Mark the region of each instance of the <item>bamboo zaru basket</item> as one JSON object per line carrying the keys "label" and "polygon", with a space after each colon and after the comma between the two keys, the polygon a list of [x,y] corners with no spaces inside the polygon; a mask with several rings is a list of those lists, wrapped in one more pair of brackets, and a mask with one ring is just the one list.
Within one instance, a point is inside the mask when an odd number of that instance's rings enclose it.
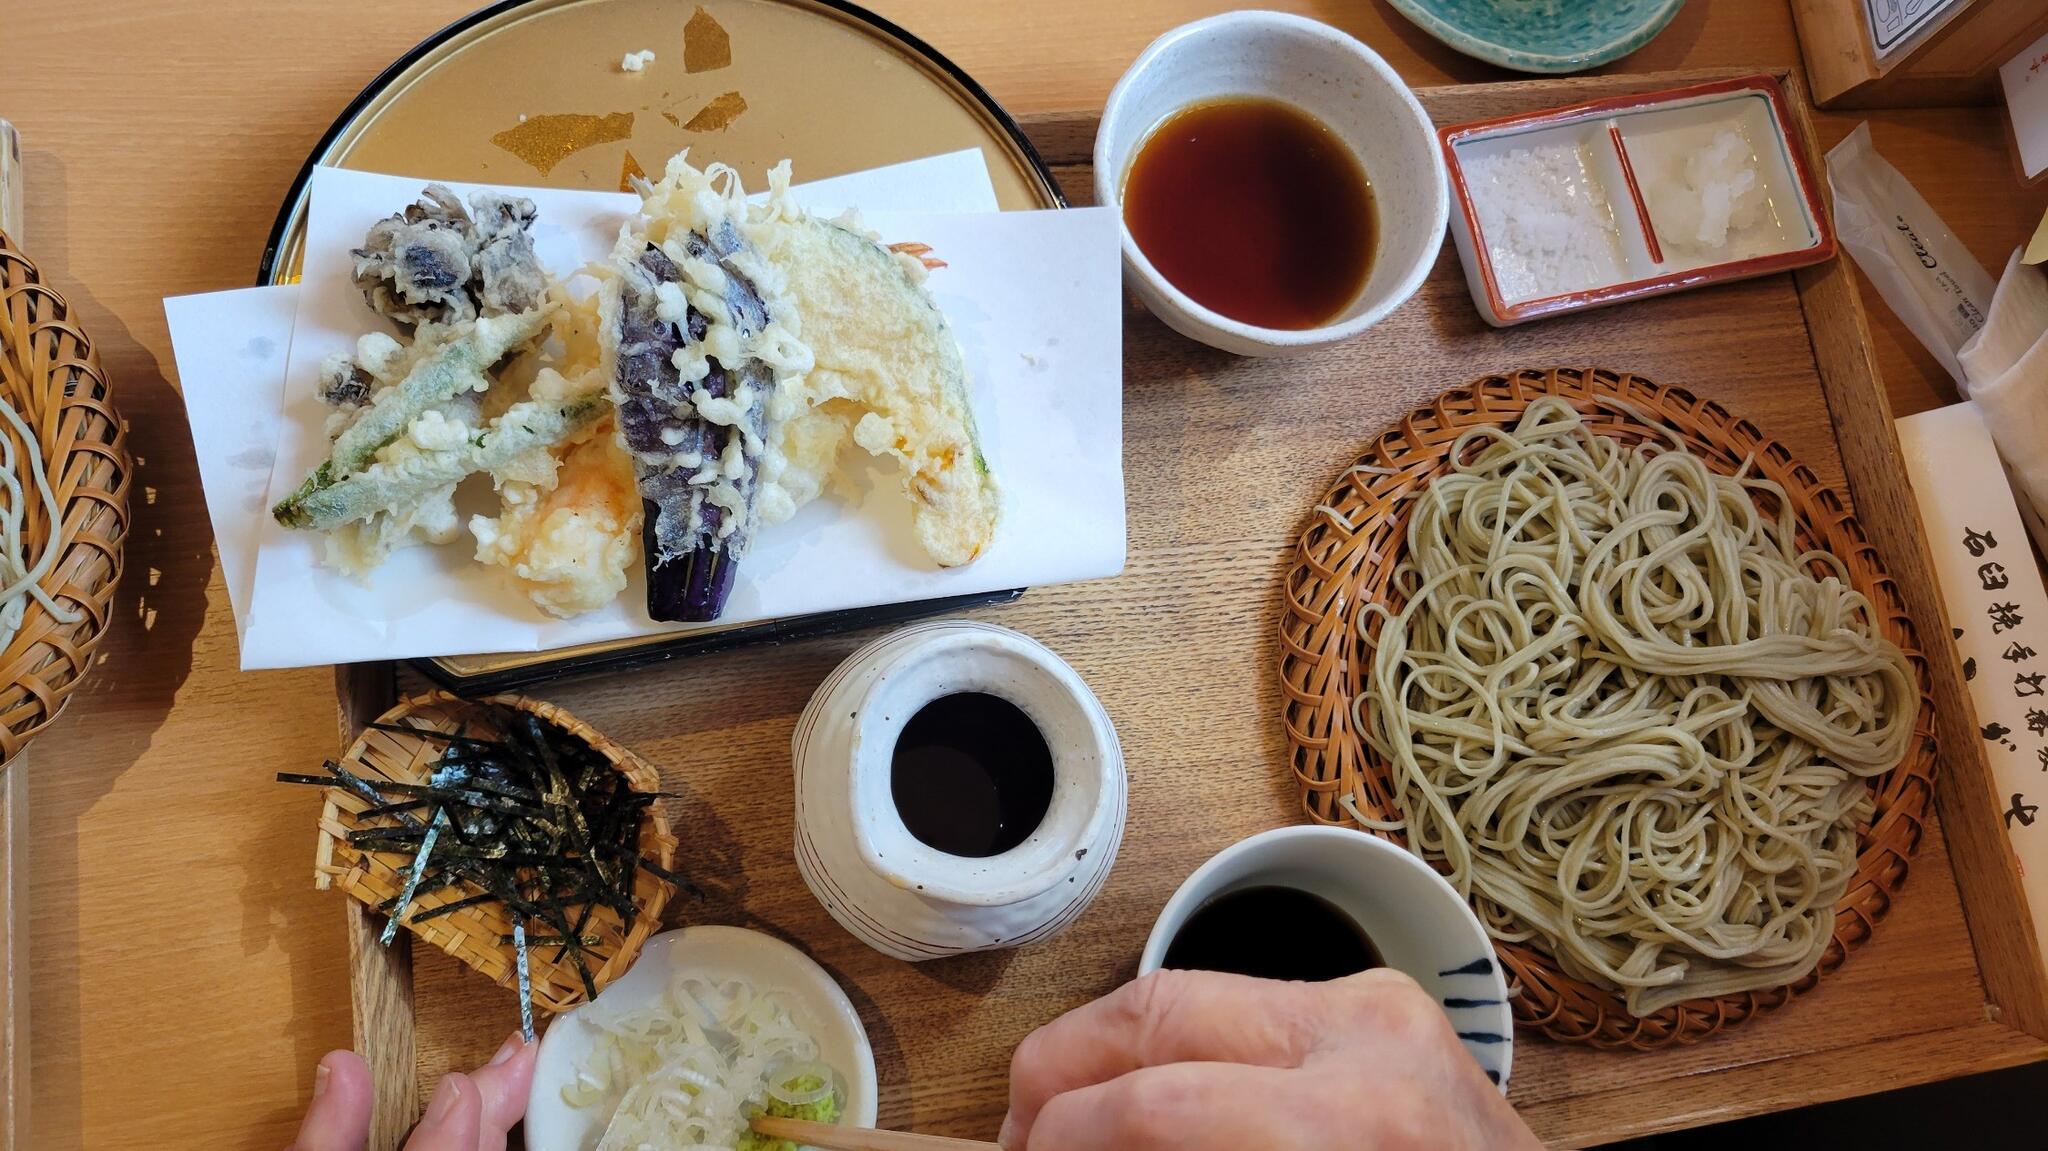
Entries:
{"label": "bamboo zaru basket", "polygon": [[109,385],[88,339],[74,322],[65,299],[43,281],[35,265],[0,232],[0,394],[33,433],[35,452],[55,497],[57,516],[51,518],[28,474],[29,446],[10,422],[0,421],[0,436],[15,461],[21,488],[5,497],[21,511],[21,561],[29,564],[54,539],[54,563],[38,583],[63,614],[55,614],[30,597],[19,628],[0,654],[0,764],[9,761],[56,716],[89,667],[91,656],[108,624],[121,569],[132,468],[124,446],[124,430],[111,402]]}
{"label": "bamboo zaru basket", "polygon": [[[315,873],[316,887],[336,886],[373,909],[388,913],[405,887],[411,856],[357,848],[348,835],[372,824],[361,817],[372,801],[340,787],[329,787],[321,814]],[[515,923],[505,904],[494,900],[406,923],[415,934],[509,989],[517,985],[516,949],[508,940]],[[616,909],[594,904],[582,931],[598,940],[582,949],[594,984],[600,990],[629,967],[646,939],[658,928],[672,885],[643,869],[634,875],[632,900],[635,916],[629,927]],[[339,761],[349,772],[373,782],[427,783],[445,743],[369,726],[363,730]],[[658,792],[659,774],[640,757],[554,704],[508,694],[483,700],[530,713],[592,747],[624,776],[632,791]],[[478,706],[451,694],[439,691],[403,700],[379,718],[379,722],[453,734],[482,734]],[[589,998],[581,977],[561,947],[537,946],[528,950],[533,1003],[555,1013],[567,1010]],[[666,870],[673,868],[678,841],[659,805],[650,805],[639,831],[639,854]],[[467,884],[421,895],[409,909],[416,916],[475,893]]]}
{"label": "bamboo zaru basket", "polygon": [[1515,1019],[1557,1040],[1642,1049],[1695,1041],[1781,1006],[1836,969],[1887,912],[1921,838],[1929,809],[1936,749],[1927,665],[1901,597],[1846,503],[1782,446],[1716,404],[1630,374],[1584,369],[1556,369],[1487,377],[1448,392],[1381,435],[1324,498],[1334,515],[1318,512],[1300,540],[1287,580],[1281,630],[1284,709],[1291,759],[1307,814],[1319,823],[1348,823],[1350,805],[1385,822],[1399,822],[1386,765],[1357,731],[1352,706],[1367,673],[1367,647],[1359,626],[1364,605],[1377,602],[1397,611],[1389,583],[1405,543],[1412,496],[1449,469],[1453,442],[1473,425],[1512,425],[1535,399],[1556,394],[1572,401],[1595,432],[1632,444],[1676,435],[1713,470],[1734,475],[1748,460],[1752,473],[1780,484],[1791,501],[1802,547],[1829,550],[1847,566],[1850,583],[1870,600],[1885,636],[1909,655],[1923,698],[1909,749],[1900,765],[1870,782],[1876,805],[1869,825],[1860,829],[1856,874],[1835,909],[1833,938],[1814,972],[1784,987],[1682,1002],[1640,1019],[1629,1014],[1618,991],[1569,976],[1539,945],[1495,941],[1512,989]]}

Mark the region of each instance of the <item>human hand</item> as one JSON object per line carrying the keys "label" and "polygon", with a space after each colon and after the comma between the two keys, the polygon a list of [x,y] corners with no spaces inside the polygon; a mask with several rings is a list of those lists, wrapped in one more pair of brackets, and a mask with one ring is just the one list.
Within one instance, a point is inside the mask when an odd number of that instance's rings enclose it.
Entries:
{"label": "human hand", "polygon": [[1283,983],[1208,972],[1159,971],[1038,1029],[1020,1045],[1012,1061],[1010,1107],[999,1141],[1010,1151],[1223,1151],[1253,1147],[1279,1151],[1367,1148],[1379,1151],[1540,1151],[1541,1145],[1466,1051],[1441,1007],[1408,976],[1380,968],[1329,983]]}
{"label": "human hand", "polygon": [[[505,1151],[508,1130],[524,1116],[538,1044],[523,1043],[517,1031],[501,1046],[488,1064],[469,1074],[451,1073],[440,1081],[421,1121],[405,1143],[405,1151]],[[372,1114],[373,1087],[367,1063],[352,1051],[334,1051],[323,1057],[316,1070],[313,1097],[294,1143],[286,1151],[362,1151],[367,1140]]]}

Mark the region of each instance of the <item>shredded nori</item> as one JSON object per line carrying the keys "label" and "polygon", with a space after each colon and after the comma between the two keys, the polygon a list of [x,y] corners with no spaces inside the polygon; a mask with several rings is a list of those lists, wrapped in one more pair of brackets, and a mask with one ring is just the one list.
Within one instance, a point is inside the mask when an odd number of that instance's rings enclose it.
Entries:
{"label": "shredded nori", "polygon": [[[481,892],[452,900],[427,909],[414,911],[405,921],[409,924],[416,924],[466,908],[490,902],[496,901],[497,897],[489,892]],[[457,876],[451,885],[458,885],[463,881]],[[386,908],[387,915],[390,909]]]}
{"label": "shredded nori", "polygon": [[[502,903],[512,916],[513,932],[501,940],[514,946],[520,972],[524,1022],[531,1037],[527,951],[532,946],[555,947],[554,961],[571,960],[589,996],[597,991],[585,954],[602,939],[587,929],[597,907],[613,908],[630,929],[637,914],[632,889],[636,869],[688,888],[680,875],[639,854],[639,837],[648,806],[662,794],[636,792],[598,751],[553,723],[500,704],[479,704],[480,725],[498,733],[493,737],[440,732],[403,724],[372,723],[375,729],[424,738],[445,745],[425,785],[367,779],[330,760],[324,774],[278,773],[279,782],[340,787],[370,801],[347,838],[358,849],[405,856],[406,890],[380,907],[389,917],[382,940],[388,945],[400,923],[416,924],[466,908]],[[415,908],[416,900],[443,892],[460,894],[431,907]],[[546,934],[528,934],[528,919],[545,928]]]}
{"label": "shredded nori", "polygon": [[396,908],[386,923],[379,942],[386,947],[393,941],[398,927],[404,919],[433,854],[440,832],[448,820],[446,809],[441,807],[435,811],[432,821],[419,841],[419,846],[408,873],[408,878]]}
{"label": "shredded nori", "polygon": [[515,920],[513,938],[515,950],[518,982],[520,997],[521,1028],[524,1041],[530,1044],[535,1041],[531,1000],[532,996],[528,949],[523,920]]}
{"label": "shredded nori", "polygon": [[[375,818],[424,809],[430,805],[430,801],[425,799],[408,799],[389,803],[376,805],[366,809],[357,818]],[[332,781],[309,780],[306,782],[330,782]]]}

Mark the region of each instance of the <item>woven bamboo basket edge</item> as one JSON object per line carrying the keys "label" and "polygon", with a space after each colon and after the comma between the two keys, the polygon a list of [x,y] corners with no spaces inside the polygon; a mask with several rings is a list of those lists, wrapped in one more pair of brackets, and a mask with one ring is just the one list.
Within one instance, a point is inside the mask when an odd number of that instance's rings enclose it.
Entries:
{"label": "woven bamboo basket edge", "polygon": [[[1758,469],[1785,486],[1796,507],[1808,500],[1818,519],[1799,514],[1801,533],[1822,543],[1852,568],[1852,584],[1871,600],[1884,633],[1908,655],[1919,683],[1921,706],[1907,754],[1899,766],[1873,781],[1876,808],[1859,841],[1856,877],[1836,907],[1833,936],[1815,971],[1783,987],[1679,1003],[1643,1018],[1628,1015],[1617,992],[1566,976],[1546,954],[1525,944],[1495,944],[1513,989],[1516,1021],[1560,1041],[1640,1049],[1695,1042],[1787,1003],[1836,969],[1884,917],[1922,839],[1932,796],[1935,747],[1929,670],[1901,596],[1844,501],[1780,444],[1717,403],[1631,374],[1598,369],[1562,368],[1488,376],[1450,390],[1404,417],[1376,439],[1334,485],[1300,537],[1286,577],[1280,626],[1283,721],[1305,814],[1316,823],[1351,823],[1336,798],[1347,793],[1386,817],[1394,814],[1384,770],[1353,730],[1347,677],[1353,614],[1366,598],[1359,573],[1392,569],[1406,519],[1394,511],[1401,491],[1434,477],[1457,433],[1476,423],[1501,423],[1543,395],[1561,395],[1611,422],[1617,398],[1636,413],[1655,412],[1663,427],[1693,428],[1690,445],[1728,462],[1754,457]],[[1347,533],[1323,511],[1362,501],[1380,508]],[[1391,546],[1373,548],[1374,524],[1391,532]],[[1386,474],[1360,472],[1360,465],[1388,469]]]}
{"label": "woven bamboo basket edge", "polygon": [[25,532],[57,532],[59,555],[39,586],[78,618],[64,622],[31,598],[15,637],[0,654],[0,765],[12,760],[33,737],[55,720],[92,666],[92,659],[109,624],[122,570],[133,468],[126,449],[125,428],[112,402],[111,387],[90,339],[76,324],[67,300],[43,280],[39,268],[0,232],[0,360],[0,389],[34,431],[60,513],[54,526],[31,514]]}

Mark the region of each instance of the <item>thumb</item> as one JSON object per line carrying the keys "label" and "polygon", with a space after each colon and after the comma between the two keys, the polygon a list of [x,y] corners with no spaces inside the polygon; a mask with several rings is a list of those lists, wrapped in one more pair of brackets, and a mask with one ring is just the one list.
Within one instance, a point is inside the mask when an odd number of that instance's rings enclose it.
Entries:
{"label": "thumb", "polygon": [[538,1045],[523,1043],[519,1032],[514,1032],[501,1047],[490,1063],[472,1073],[469,1077],[481,1096],[481,1114],[479,1151],[505,1151],[508,1133],[524,1114],[532,1081]]}
{"label": "thumb", "polygon": [[476,1151],[482,1126],[482,1094],[477,1085],[466,1075],[452,1072],[442,1079],[425,1114],[405,1145],[405,1151]]}
{"label": "thumb", "polygon": [[316,1069],[312,1099],[290,1151],[361,1151],[366,1141],[371,1121],[373,1094],[370,1075],[364,1059],[350,1051],[334,1051],[323,1057]]}

